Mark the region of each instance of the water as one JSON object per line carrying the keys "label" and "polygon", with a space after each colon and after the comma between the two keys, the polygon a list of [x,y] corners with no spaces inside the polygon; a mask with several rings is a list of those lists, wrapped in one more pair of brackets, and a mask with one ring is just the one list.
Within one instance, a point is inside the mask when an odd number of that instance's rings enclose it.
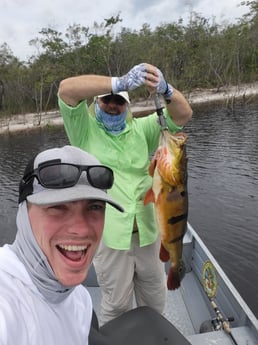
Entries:
{"label": "water", "polygon": [[257,109],[258,103],[248,107],[240,107],[233,113],[228,113],[225,108],[196,113],[192,122],[186,129],[189,136],[188,152],[189,158],[189,188],[190,210],[189,219],[192,224],[245,300],[258,317],[258,233],[257,229],[258,193],[258,118]]}
{"label": "water", "polygon": [[0,222],[1,226],[0,235],[0,245],[12,242],[15,236],[16,230],[16,217],[18,197],[18,186],[29,158],[39,151],[56,146],[62,146],[69,143],[64,132],[63,128],[57,128],[55,129],[49,129],[45,130],[37,129],[29,132],[13,133],[9,135],[0,135],[0,163],[1,161],[0,170]]}
{"label": "water", "polygon": [[[258,231],[257,227],[258,195],[258,116],[257,112],[258,104],[252,104],[245,107],[241,106],[232,113],[222,108],[195,111],[192,121],[186,126],[185,130],[188,135],[188,153],[189,161],[188,165],[189,207],[189,220],[249,306],[258,318]],[[0,211],[1,230],[0,235],[0,245],[13,242],[16,230],[15,219],[17,208],[18,186],[19,180],[29,157],[38,151],[55,146],[61,146],[68,143],[63,128],[30,131],[26,133],[16,133],[8,135],[0,135]]]}

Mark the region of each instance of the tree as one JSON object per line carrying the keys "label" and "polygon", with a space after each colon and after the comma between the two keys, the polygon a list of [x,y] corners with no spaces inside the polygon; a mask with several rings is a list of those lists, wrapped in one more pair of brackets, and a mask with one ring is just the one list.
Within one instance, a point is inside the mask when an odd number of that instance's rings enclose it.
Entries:
{"label": "tree", "polygon": [[[144,23],[139,31],[122,27],[120,31],[115,30],[122,21],[119,14],[106,19],[100,24],[95,22],[91,28],[82,26],[77,24],[69,25],[64,34],[50,27],[41,29],[38,37],[30,41],[30,45],[35,45],[38,50],[38,54],[31,57],[27,63],[21,62],[15,57],[6,43],[0,46],[0,102],[1,112],[7,114],[30,111],[37,111],[40,123],[42,113],[57,106],[56,92],[60,80],[72,75],[91,73],[116,76],[123,75],[134,65],[144,62],[152,63],[160,68],[166,78],[178,89],[191,92],[195,88],[219,88],[258,80],[258,0],[241,2],[241,6],[249,6],[249,12],[241,18],[237,23],[218,25],[215,18],[206,18],[196,12],[191,12],[189,20],[185,26],[182,20],[161,25],[153,30],[148,23]],[[146,96],[146,89],[143,87],[132,92],[131,96],[137,98]]]}

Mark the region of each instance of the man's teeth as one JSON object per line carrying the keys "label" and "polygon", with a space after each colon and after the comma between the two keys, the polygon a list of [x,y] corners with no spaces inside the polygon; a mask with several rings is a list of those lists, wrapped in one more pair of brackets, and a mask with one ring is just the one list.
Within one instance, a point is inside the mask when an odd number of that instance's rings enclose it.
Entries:
{"label": "man's teeth", "polygon": [[64,250],[69,251],[83,251],[87,249],[87,246],[83,245],[64,245],[60,244],[59,247]]}

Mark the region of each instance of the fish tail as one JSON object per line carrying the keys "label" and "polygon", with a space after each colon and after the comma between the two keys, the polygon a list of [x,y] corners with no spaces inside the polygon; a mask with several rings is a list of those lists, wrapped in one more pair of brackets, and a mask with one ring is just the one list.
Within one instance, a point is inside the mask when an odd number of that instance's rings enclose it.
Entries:
{"label": "fish tail", "polygon": [[185,274],[185,265],[183,261],[182,260],[178,268],[176,269],[175,267],[171,266],[168,274],[167,285],[168,290],[174,290],[180,287],[180,283],[183,278]]}
{"label": "fish tail", "polygon": [[161,261],[163,262],[167,262],[170,258],[169,253],[164,247],[162,243],[161,243],[159,256]]}
{"label": "fish tail", "polygon": [[168,274],[167,285],[168,290],[174,290],[180,287],[180,281],[179,276],[176,271],[172,268],[171,267]]}

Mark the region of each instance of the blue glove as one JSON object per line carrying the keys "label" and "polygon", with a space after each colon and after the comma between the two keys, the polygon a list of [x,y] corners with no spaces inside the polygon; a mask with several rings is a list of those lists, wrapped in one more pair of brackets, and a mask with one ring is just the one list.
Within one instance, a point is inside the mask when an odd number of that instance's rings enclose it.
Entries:
{"label": "blue glove", "polygon": [[144,63],[135,66],[125,75],[121,77],[112,77],[112,91],[113,93],[117,93],[121,91],[128,91],[133,90],[139,87],[140,86],[145,84],[145,81],[147,73],[146,68]]}
{"label": "blue glove", "polygon": [[170,102],[172,94],[173,94],[173,87],[169,84],[168,84],[164,78],[164,77],[162,73],[159,69],[157,69],[159,76],[159,81],[157,87],[157,93],[159,93],[163,95],[166,101]]}

